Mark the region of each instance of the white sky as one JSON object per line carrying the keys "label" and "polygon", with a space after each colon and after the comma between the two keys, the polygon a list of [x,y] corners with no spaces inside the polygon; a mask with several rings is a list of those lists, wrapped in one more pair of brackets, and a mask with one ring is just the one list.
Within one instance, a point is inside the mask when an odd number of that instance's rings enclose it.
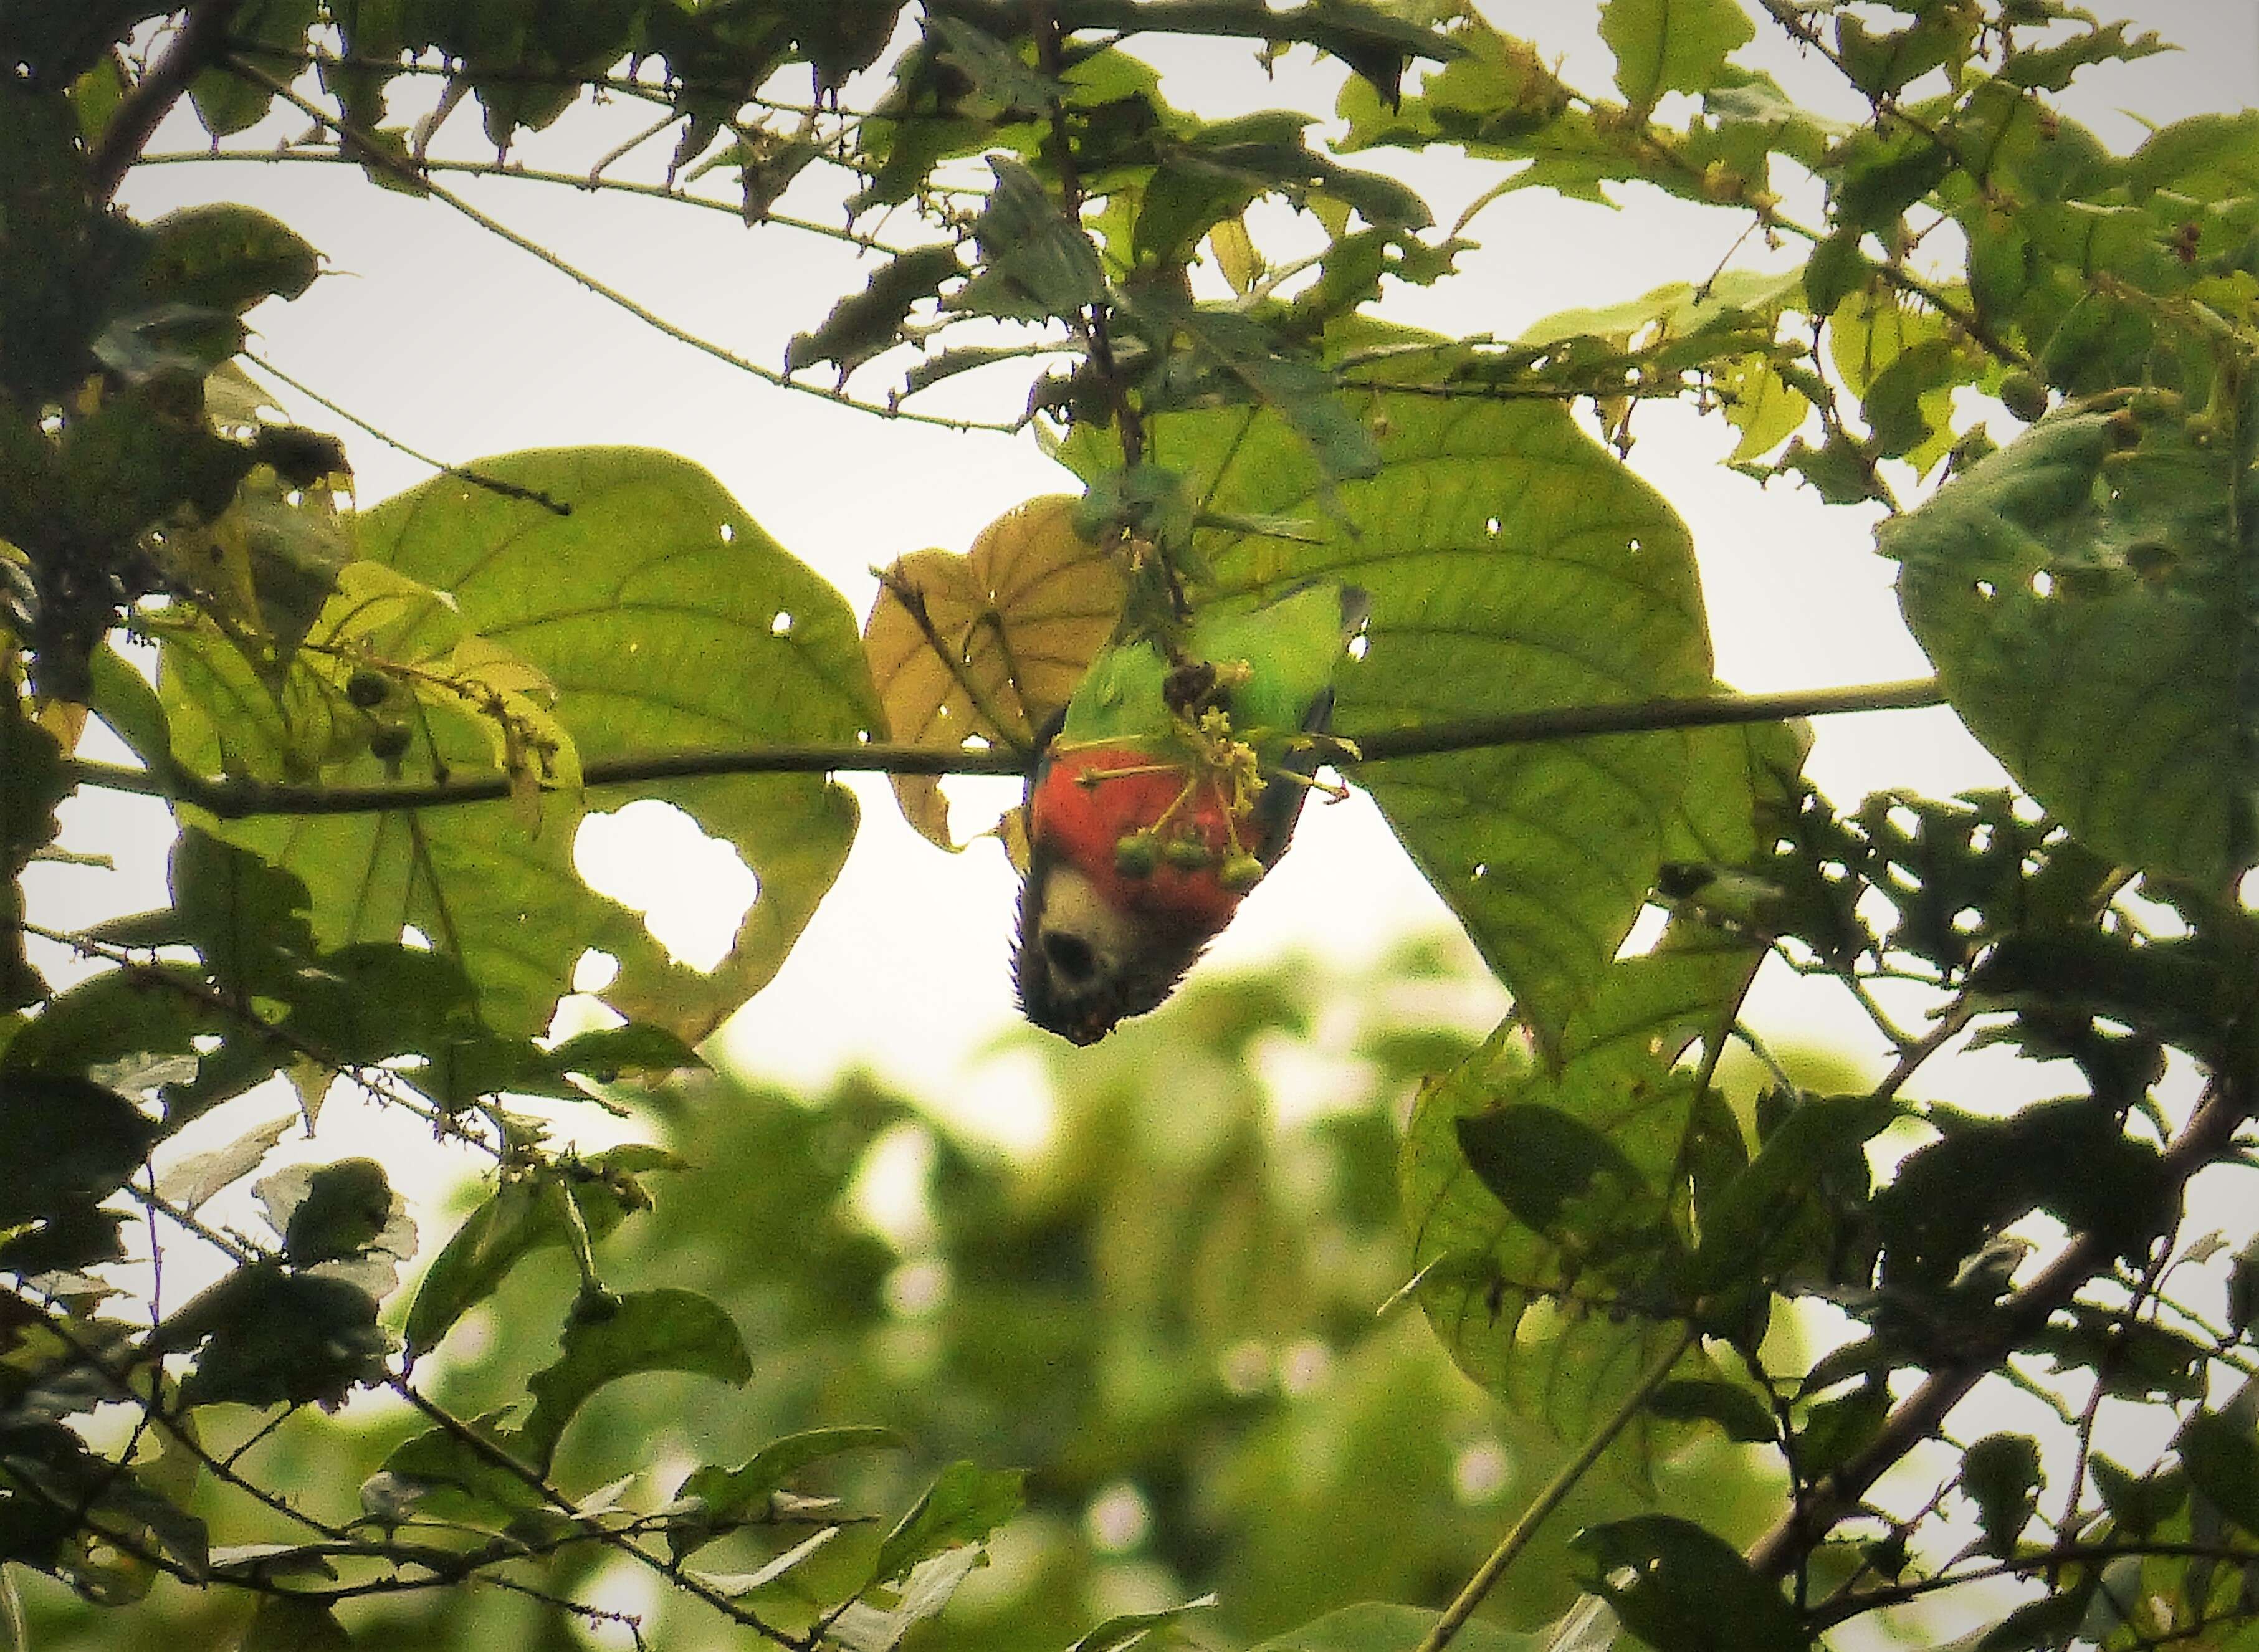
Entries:
{"label": "white sky", "polygon": [[[1025,438],[962,435],[877,419],[765,385],[663,337],[437,203],[367,187],[351,168],[311,165],[197,164],[145,167],[130,177],[122,200],[140,217],[210,198],[248,200],[276,214],[323,250],[330,272],[302,299],[255,311],[256,349],[315,388],[415,446],[460,462],[524,447],[620,442],[670,448],[709,467],[775,538],[868,608],[871,566],[929,544],[962,550],[980,525],[1025,496],[1072,486]],[[1005,961],[1015,882],[993,843],[946,858],[907,830],[877,777],[858,777],[866,824],[844,873],[777,979],[727,1030],[728,1048],[754,1071],[806,1080],[855,1059],[980,1114],[1007,1136],[1024,1087],[965,1063],[1012,1015]],[[1870,512],[1830,509],[1785,484],[1764,491],[1719,465],[1730,442],[1721,423],[1654,406],[1641,413],[1632,460],[1685,514],[1697,539],[1722,677],[1742,689],[1768,690],[1908,677],[1926,670],[1890,598],[1892,569],[1869,550]],[[863,278],[848,248],[787,230],[746,231],[727,214],[525,182],[449,178],[451,189],[682,326],[766,362]],[[1399,293],[1405,320],[1508,337],[1542,315],[1705,275],[1735,246],[1742,223],[1632,188],[1620,213],[1526,192],[1492,207],[1470,232],[1485,246],[1439,290]],[[1363,799],[1308,814],[1296,846],[1215,950],[1211,967],[1262,959],[1298,945],[1347,962],[1371,957],[1399,934],[1445,922],[1444,913]],[[2259,12],[2248,0],[2136,0],[2122,9],[2189,50],[2092,73],[2066,102],[2119,147],[2140,137],[2122,107],[2163,117],[2259,101]],[[1886,784],[1942,794],[1999,777],[1946,711],[1822,720],[1810,772],[1841,802]],[[106,798],[73,803],[74,846],[117,851],[127,875],[40,868],[37,885],[51,917],[71,923],[161,899],[162,811]],[[1265,89],[1245,53],[1225,46],[1226,64],[1148,41],[1174,101],[1221,113],[1228,98],[1329,108],[1302,53]],[[680,874],[634,896],[678,947],[713,946],[717,883],[688,856],[644,852],[628,858]],[[1564,54],[1571,83],[1605,88],[1610,63],[1579,6],[1520,0],[1489,6],[1493,20]],[[1407,160],[1358,157],[1423,182],[1444,219],[1495,174],[1440,154]],[[1784,1036],[1848,1034],[1852,1023],[1788,984],[1768,984],[1757,1012]],[[365,503],[423,479],[423,466],[345,428]],[[1764,37],[1744,60],[1775,70],[1800,96],[1842,102],[1842,89]],[[441,151],[480,154],[475,109],[457,112]],[[162,131],[152,153],[203,147],[202,132],[182,116]],[[550,164],[584,167],[605,139],[581,137]],[[813,188],[787,196],[783,210],[837,216]],[[322,409],[285,394],[283,402],[303,423],[339,429]],[[664,157],[665,140],[618,171],[647,177]],[[263,143],[303,129],[295,115],[248,136]],[[537,141],[526,158],[558,157],[558,145]],[[1768,258],[1752,240],[1736,261]]]}

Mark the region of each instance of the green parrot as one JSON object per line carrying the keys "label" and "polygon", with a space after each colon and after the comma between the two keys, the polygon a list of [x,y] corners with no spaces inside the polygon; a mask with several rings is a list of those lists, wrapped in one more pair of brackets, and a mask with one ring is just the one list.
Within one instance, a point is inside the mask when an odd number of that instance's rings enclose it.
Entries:
{"label": "green parrot", "polygon": [[1014,968],[1020,1004],[1033,1022],[1084,1045],[1162,1002],[1286,848],[1315,772],[1334,699],[1333,679],[1368,610],[1364,592],[1335,583],[1303,583],[1260,608],[1195,616],[1175,647],[1149,633],[1119,639],[1099,653],[1044,741],[1023,797],[1029,859],[1021,894]]}

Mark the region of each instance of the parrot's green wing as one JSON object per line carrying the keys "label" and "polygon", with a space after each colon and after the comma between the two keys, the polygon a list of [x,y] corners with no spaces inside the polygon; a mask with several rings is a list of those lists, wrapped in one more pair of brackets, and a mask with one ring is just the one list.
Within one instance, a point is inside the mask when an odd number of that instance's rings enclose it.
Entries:
{"label": "parrot's green wing", "polygon": [[1095,657],[1071,697],[1058,739],[1068,744],[1114,740],[1159,740],[1171,735],[1173,726],[1163,691],[1168,666],[1150,640],[1108,645]]}
{"label": "parrot's green wing", "polygon": [[1229,699],[1233,724],[1243,736],[1258,730],[1276,733],[1300,731],[1310,709],[1331,685],[1349,637],[1365,616],[1364,593],[1328,582],[1302,585],[1265,606],[1196,619],[1192,631],[1193,653],[1219,666],[1244,660],[1252,670],[1250,680],[1233,688]]}
{"label": "parrot's green wing", "polygon": [[[1238,731],[1294,732],[1302,730],[1307,715],[1329,687],[1349,636],[1364,615],[1363,594],[1331,583],[1311,583],[1258,608],[1196,616],[1187,637],[1187,656],[1225,668],[1244,661],[1251,673],[1227,696],[1233,724]],[[1071,699],[1058,738],[1071,744],[1097,741],[1166,739],[1176,731],[1164,691],[1169,668],[1160,649],[1148,638],[1110,644],[1095,658]]]}

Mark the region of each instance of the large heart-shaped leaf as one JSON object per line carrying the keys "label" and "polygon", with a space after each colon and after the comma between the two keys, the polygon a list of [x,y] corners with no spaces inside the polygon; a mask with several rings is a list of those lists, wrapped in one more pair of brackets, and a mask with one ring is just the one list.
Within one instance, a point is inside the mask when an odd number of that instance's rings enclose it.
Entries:
{"label": "large heart-shaped leaf", "polygon": [[[1392,388],[1348,398],[1379,438],[1383,465],[1372,479],[1329,481],[1280,418],[1258,411],[1181,414],[1150,422],[1145,461],[1184,474],[1210,517],[1299,520],[1302,538],[1215,530],[1201,544],[1223,601],[1320,574],[1365,587],[1372,600],[1365,654],[1339,671],[1334,727],[1349,736],[1512,711],[1708,693],[1713,685],[1707,627],[1687,530],[1665,502],[1551,403],[1479,402]],[[1423,872],[1459,917],[1550,1051],[1567,1015],[1588,998],[1632,925],[1691,800],[1706,814],[1749,810],[1745,745],[1655,732],[1369,763],[1356,771]],[[1069,456],[1091,473],[1108,458],[1090,443]]]}
{"label": "large heart-shaped leaf", "polygon": [[[581,760],[683,747],[856,739],[880,723],[851,610],[835,590],[770,540],[709,475],[684,459],[639,449],[535,452],[481,462],[481,473],[571,507],[571,515],[444,476],[376,507],[359,524],[362,556],[444,595],[447,618],[532,674]],[[684,808],[708,833],[732,844],[760,883],[729,954],[709,972],[673,962],[635,914],[589,889],[574,868],[579,800],[567,790],[501,802],[339,815],[255,818],[216,828],[298,873],[311,894],[311,921],[324,944],[396,940],[408,924],[464,961],[489,1025],[507,1033],[541,1030],[586,948],[611,953],[621,967],[603,995],[621,1012],[695,1042],[770,979],[842,864],[858,818],[852,795],[820,776],[666,780],[640,791]],[[414,741],[386,759],[351,739],[360,701],[335,694],[309,712],[298,676],[265,683],[216,635],[168,647],[165,691],[185,762],[347,785],[474,773],[497,765],[494,730],[457,727],[426,707],[413,719]]]}
{"label": "large heart-shaped leaf", "polygon": [[1910,627],[1935,665],[1957,713],[2016,779],[2084,844],[2122,862],[2215,884],[2251,862],[2259,789],[2259,707],[2251,702],[2252,546],[2238,529],[2251,496],[2238,488],[2239,443],[2158,397],[2118,409],[2052,415],[1887,529],[1880,547],[1901,563],[1900,602]]}
{"label": "large heart-shaped leaf", "polygon": [[[1744,1162],[1738,1128],[1721,1100],[1675,1063],[1694,1039],[1718,1040],[1764,954],[1751,940],[1681,919],[1653,952],[1613,965],[1597,999],[1566,1026],[1559,1068],[1536,1064],[1508,1029],[1422,1093],[1400,1151],[1400,1191],[1420,1279],[1415,1293],[1444,1345],[1466,1374],[1568,1440],[1582,1438],[1619,1404],[1678,1333],[1673,1323],[1690,1306],[1673,1295],[1684,1270],[1687,1207],[1698,1180]],[[1643,1476],[1654,1446],[1653,1424],[1643,1418],[1628,1429],[1614,1456],[1625,1468]]]}

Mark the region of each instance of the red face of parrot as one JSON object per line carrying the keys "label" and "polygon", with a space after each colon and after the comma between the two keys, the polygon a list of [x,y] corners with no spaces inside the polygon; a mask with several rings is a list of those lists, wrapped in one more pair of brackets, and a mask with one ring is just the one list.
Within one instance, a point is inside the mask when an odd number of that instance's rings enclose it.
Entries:
{"label": "red face of parrot", "polygon": [[1023,1008],[1034,1022],[1083,1045],[1095,1042],[1126,1016],[1144,1013],[1162,1002],[1208,942],[1227,924],[1253,878],[1245,851],[1236,851],[1250,836],[1246,822],[1229,823],[1215,781],[1204,779],[1187,794],[1187,770],[1158,765],[1151,753],[1127,746],[1085,748],[1050,759],[1038,773],[1026,800],[1030,865],[1022,896],[1015,972]]}

